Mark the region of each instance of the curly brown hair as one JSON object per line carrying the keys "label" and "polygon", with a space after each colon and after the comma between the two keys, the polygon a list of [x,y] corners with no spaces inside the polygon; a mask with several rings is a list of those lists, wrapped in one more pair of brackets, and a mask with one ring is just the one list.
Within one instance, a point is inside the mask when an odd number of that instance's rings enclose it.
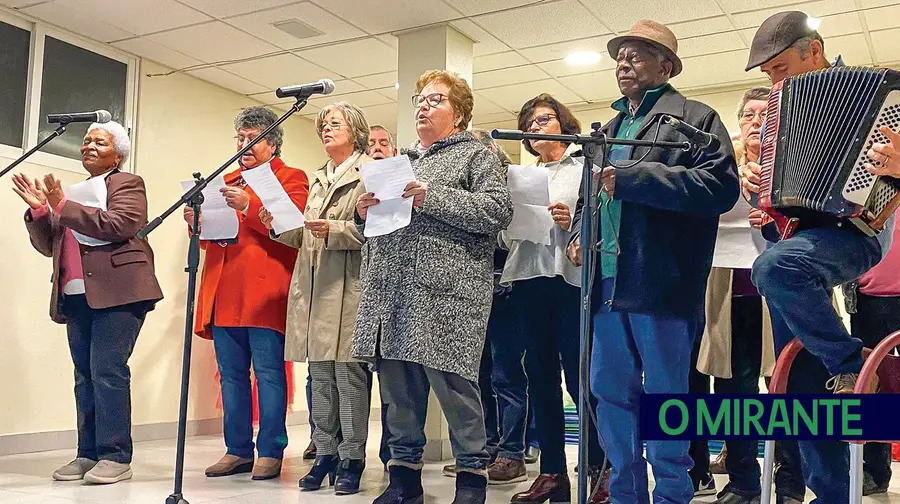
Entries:
{"label": "curly brown hair", "polygon": [[[530,125],[528,122],[537,107],[544,106],[554,110],[561,127],[561,133],[568,135],[581,134],[581,127],[580,123],[566,106],[547,93],[542,93],[524,104],[521,109],[518,115],[518,129],[522,131],[526,131]],[[523,140],[523,144],[528,152],[536,156],[540,155],[532,148],[529,140]]]}

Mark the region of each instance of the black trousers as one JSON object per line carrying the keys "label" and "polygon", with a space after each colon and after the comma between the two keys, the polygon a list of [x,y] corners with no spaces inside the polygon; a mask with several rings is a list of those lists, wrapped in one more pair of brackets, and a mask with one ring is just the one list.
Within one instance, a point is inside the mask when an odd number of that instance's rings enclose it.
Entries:
{"label": "black trousers", "polygon": [[[762,355],[762,334],[763,330],[762,301],[757,295],[732,298],[732,346],[731,351],[732,379],[715,379],[715,392],[721,394],[758,394]],[[729,476],[729,490],[739,495],[752,496],[759,495],[761,470],[758,460],[758,440],[732,440],[727,442],[726,470]],[[780,442],[776,443],[777,468],[775,478],[776,494],[803,500],[805,486],[802,475],[799,448],[796,442]],[[707,443],[703,441],[694,441],[691,445],[691,455],[695,465],[690,474],[695,485],[709,472],[709,454]],[[689,389],[691,393],[710,393],[709,377],[700,373],[693,365]],[[693,355],[695,365],[699,349],[699,337]]]}
{"label": "black trousers", "polygon": [[[859,293],[857,297],[857,313],[851,315],[851,331],[853,336],[862,340],[865,347],[873,348],[886,337],[895,331],[900,330],[900,297],[874,297]],[[867,443],[864,448],[864,469],[879,486],[888,484],[891,478],[891,445],[882,443]]]}
{"label": "black trousers", "polygon": [[68,320],[67,327],[68,341],[74,366],[75,384],[74,390],[77,415],[78,447],[77,456],[93,460],[107,460],[128,464],[132,461],[130,371],[127,364],[149,308],[149,303],[137,303],[99,310],[89,308],[85,295],[65,296],[62,303],[62,312]]}

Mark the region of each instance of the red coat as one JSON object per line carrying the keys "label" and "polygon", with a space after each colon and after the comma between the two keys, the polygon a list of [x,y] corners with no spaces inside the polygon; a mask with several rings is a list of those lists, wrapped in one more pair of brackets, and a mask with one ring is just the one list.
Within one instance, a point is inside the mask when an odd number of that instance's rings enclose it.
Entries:
{"label": "red coat", "polygon": [[[240,221],[237,243],[223,246],[218,242],[200,242],[206,252],[197,300],[195,333],[203,338],[212,339],[211,324],[215,305],[215,324],[221,327],[247,327],[268,328],[284,334],[286,322],[287,298],[297,251],[270,239],[269,232],[259,219],[261,201],[248,185],[243,184],[241,168],[225,176],[225,183],[230,186],[241,186],[251,197],[246,217],[238,211]],[[288,167],[278,157],[271,159],[271,169],[293,202],[301,210],[305,208],[309,187],[307,175],[301,170]]]}

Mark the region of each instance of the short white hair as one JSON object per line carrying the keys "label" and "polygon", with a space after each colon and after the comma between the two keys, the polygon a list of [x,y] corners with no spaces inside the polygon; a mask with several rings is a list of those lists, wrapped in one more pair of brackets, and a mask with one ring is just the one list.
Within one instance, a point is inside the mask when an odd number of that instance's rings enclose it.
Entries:
{"label": "short white hair", "polygon": [[107,132],[113,137],[113,142],[116,153],[122,157],[120,164],[127,160],[131,152],[132,145],[127,130],[120,124],[114,121],[110,121],[106,123],[95,123],[91,124],[87,131],[89,133],[94,130],[102,130]]}

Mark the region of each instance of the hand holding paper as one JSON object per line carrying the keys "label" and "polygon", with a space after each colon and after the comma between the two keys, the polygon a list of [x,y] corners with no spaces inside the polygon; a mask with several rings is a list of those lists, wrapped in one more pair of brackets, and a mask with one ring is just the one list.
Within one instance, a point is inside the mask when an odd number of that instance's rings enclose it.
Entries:
{"label": "hand holding paper", "polygon": [[296,206],[273,173],[270,165],[267,163],[252,169],[242,171],[242,177],[253,190],[260,199],[264,207],[271,213],[273,218],[272,222],[274,233],[279,234],[298,228],[304,227],[306,220],[301,210]]}
{"label": "hand holding paper", "polygon": [[546,168],[538,166],[528,166],[510,165],[508,172],[508,186],[514,207],[513,219],[506,231],[506,236],[512,240],[529,241],[540,244],[550,245],[551,231],[554,225],[554,221],[548,208],[550,204],[549,191],[548,172]]}
{"label": "hand holding paper", "polygon": [[[423,199],[427,185],[412,185],[417,182],[409,158],[404,155],[366,163],[361,168],[361,174],[365,185],[372,197],[366,200],[367,206],[363,207],[365,212],[360,214],[366,221],[364,236],[373,237],[389,234],[410,224],[414,201],[418,195]],[[409,187],[411,198],[404,197]],[[375,199],[378,203],[372,203],[371,198]],[[363,202],[361,197],[358,207]]]}
{"label": "hand holding paper", "polygon": [[[239,221],[234,209],[230,208],[220,190],[225,187],[224,177],[220,177],[208,181],[207,186],[202,190],[203,202],[201,206],[201,218],[200,240],[223,240],[232,239],[237,236],[239,228]],[[196,180],[181,181],[183,193],[185,193],[195,186]],[[190,224],[194,220],[185,211],[185,219],[190,218]]]}

